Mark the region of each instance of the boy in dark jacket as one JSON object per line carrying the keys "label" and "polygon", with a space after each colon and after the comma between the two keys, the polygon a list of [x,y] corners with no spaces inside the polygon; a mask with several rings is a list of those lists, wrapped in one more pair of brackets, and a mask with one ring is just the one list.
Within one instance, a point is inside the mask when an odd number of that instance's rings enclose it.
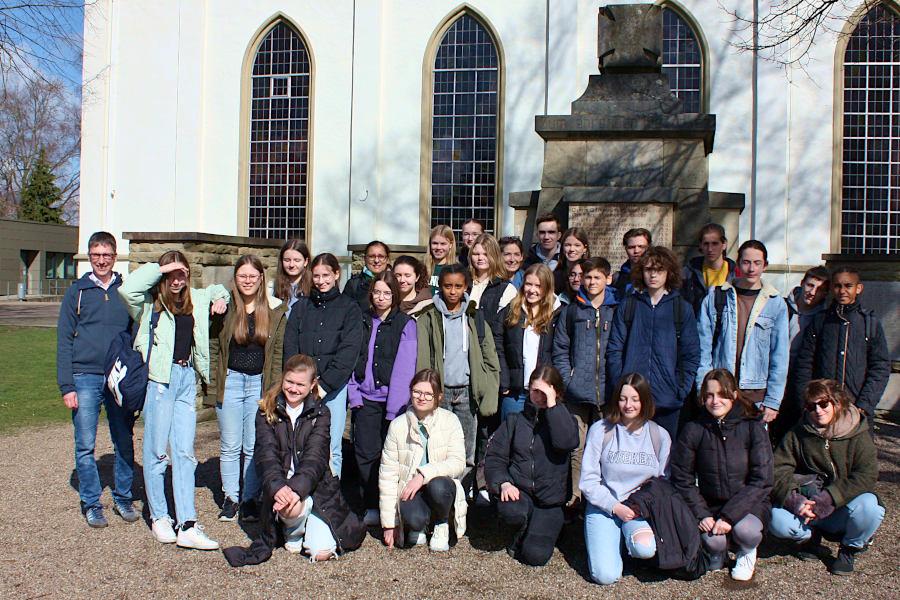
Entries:
{"label": "boy in dark jacket", "polygon": [[523,268],[527,268],[533,264],[544,264],[553,271],[559,263],[560,253],[560,238],[562,234],[561,226],[557,217],[549,212],[538,217],[535,225],[539,241],[532,246],[524,262]]}
{"label": "boy in dark jacket", "polygon": [[649,249],[635,266],[633,277],[635,290],[624,299],[614,317],[606,355],[606,362],[610,383],[617,382],[623,374],[636,372],[644,376],[650,384],[656,409],[652,419],[666,430],[672,439],[676,439],[680,411],[693,386],[699,362],[700,349],[695,317],[691,306],[679,293],[681,271],[676,257],[670,250],[657,246]]}
{"label": "boy in dark jacket", "polygon": [[834,301],[829,309],[815,318],[805,331],[802,344],[796,358],[795,395],[801,399],[808,383],[814,379],[834,379],[855,399],[855,405],[864,412],[871,426],[874,412],[887,385],[890,374],[890,358],[883,328],[873,311],[862,306],[859,299],[864,287],[856,270],[849,267],[840,267],[832,273],[831,289]]}
{"label": "boy in dark jacket", "polygon": [[632,270],[643,255],[652,244],[652,236],[649,230],[642,228],[635,228],[626,232],[623,237],[623,246],[628,258],[621,266],[619,271],[614,275],[612,286],[614,288],[617,299],[621,301],[632,288],[632,283],[631,274]]}
{"label": "boy in dark jacket", "polygon": [[509,525],[517,527],[518,531],[507,550],[512,556],[527,565],[542,566],[548,562],[564,522],[563,506],[566,502],[569,453],[578,446],[578,433],[574,418],[558,401],[564,389],[559,373],[552,366],[544,365],[535,369],[529,381],[530,399],[523,413],[511,414],[490,439],[485,458],[485,475],[490,494],[498,499],[497,507],[500,518]]}
{"label": "boy in dark jacket", "polygon": [[571,463],[572,495],[570,502],[573,506],[580,501],[581,495],[578,485],[581,473],[581,460],[588,429],[595,420],[599,410],[604,404],[609,385],[606,379],[606,352],[611,326],[617,303],[616,296],[608,286],[611,280],[611,266],[605,258],[595,257],[582,262],[583,275],[581,288],[574,301],[561,311],[554,334],[552,359],[554,367],[560,372],[565,388],[566,407],[575,416],[579,432],[579,445],[573,454]]}
{"label": "boy in dark jacket", "polygon": [[701,255],[691,259],[683,270],[683,285],[681,289],[681,294],[693,307],[695,314],[699,314],[702,303],[709,289],[723,284],[732,282],[735,276],[736,263],[725,256],[727,249],[727,240],[724,228],[716,223],[709,223],[699,230],[699,248]]}
{"label": "boy in dark jacket", "polygon": [[108,232],[96,232],[89,238],[88,251],[92,271],[75,282],[66,292],[59,312],[57,338],[57,380],[66,407],[72,410],[75,442],[75,458],[83,513],[89,526],[96,528],[108,526],[100,501],[102,488],[94,455],[98,421],[101,405],[105,406],[115,454],[115,486],[113,490],[113,510],[129,523],[140,519],[132,504],[133,456],[133,435],[134,415],[126,412],[116,403],[106,389],[104,374],[106,354],[112,341],[131,326],[131,319],[117,291],[122,282],[121,276],[113,271],[116,259],[116,239]]}

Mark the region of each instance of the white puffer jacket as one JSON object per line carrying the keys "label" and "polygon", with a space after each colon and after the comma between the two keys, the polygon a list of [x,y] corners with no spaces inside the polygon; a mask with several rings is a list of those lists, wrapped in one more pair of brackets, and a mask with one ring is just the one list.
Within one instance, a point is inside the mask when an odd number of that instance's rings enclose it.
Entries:
{"label": "white puffer jacket", "polygon": [[381,525],[385,528],[395,527],[399,520],[399,496],[405,486],[417,472],[422,474],[426,485],[436,477],[449,477],[454,480],[456,491],[454,506],[456,535],[463,536],[466,528],[467,503],[460,480],[465,468],[465,451],[463,431],[456,415],[446,409],[438,408],[422,422],[429,436],[428,443],[429,463],[420,466],[424,452],[424,448],[419,431],[418,420],[413,411],[409,410],[391,422],[384,445],[379,474],[380,506]]}

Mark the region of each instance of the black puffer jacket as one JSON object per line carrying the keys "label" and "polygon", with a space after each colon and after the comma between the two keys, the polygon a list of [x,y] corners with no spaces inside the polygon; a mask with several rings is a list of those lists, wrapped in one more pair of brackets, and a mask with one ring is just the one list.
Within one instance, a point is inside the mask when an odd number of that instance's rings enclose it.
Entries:
{"label": "black puffer jacket", "polygon": [[350,277],[344,287],[343,294],[353,299],[359,305],[361,312],[366,313],[370,309],[369,294],[370,288],[373,278],[362,271]]}
{"label": "black puffer jacket", "polygon": [[707,517],[722,518],[733,525],[748,514],[753,514],[765,524],[769,521],[771,505],[769,497],[773,484],[773,455],[767,431],[758,419],[745,417],[740,406],[736,404],[721,422],[704,410],[700,418],[684,426],[670,458],[670,480],[691,508],[698,521]]}
{"label": "black puffer jacket", "polygon": [[512,285],[509,281],[494,277],[487,285],[480,298],[478,309],[482,311],[485,321],[490,327],[493,333],[495,334],[502,329],[502,321],[500,315],[500,302],[504,293],[508,287]]}
{"label": "black puffer jacket", "polygon": [[565,503],[569,495],[567,484],[570,452],[579,446],[577,423],[565,406],[560,404],[548,409],[537,409],[531,402],[527,402],[523,413],[511,414],[489,440],[484,462],[484,473],[490,493],[499,496],[502,483],[509,482],[532,497],[536,505],[543,507],[561,506]]}
{"label": "black puffer jacket", "polygon": [[[510,309],[510,305],[501,310],[499,320],[500,326],[499,331],[494,332],[495,346],[500,364],[500,392],[510,391],[508,395],[518,395],[524,388],[524,361],[523,350],[525,326],[525,316],[523,310],[520,316],[519,325],[508,327],[506,323]],[[555,311],[548,331],[541,335],[538,350],[538,355],[536,367],[546,364],[552,364],[553,339],[559,311]]]}
{"label": "black puffer jacket", "polygon": [[337,392],[347,384],[352,374],[360,352],[360,341],[362,334],[362,315],[356,302],[349,295],[342,295],[336,287],[323,294],[314,288],[309,297],[300,298],[291,311],[284,337],[284,362],[299,352],[315,358],[320,382],[329,396]]}
{"label": "black puffer jacket", "polygon": [[[283,544],[283,533],[277,522],[273,510],[274,494],[287,484],[301,499],[312,496],[316,514],[327,523],[341,553],[356,549],[362,544],[366,533],[365,527],[342,496],[339,480],[332,475],[329,468],[330,450],[330,411],[321,401],[308,398],[303,411],[293,428],[286,412],[284,398],[279,396],[276,409],[277,421],[269,423],[263,410],[257,411],[254,459],[262,490],[261,526],[259,534],[249,548],[232,547],[224,551],[227,559],[234,566],[258,564],[269,559],[274,548]],[[296,466],[295,473],[287,477],[293,461]]]}
{"label": "black puffer jacket", "polygon": [[883,328],[880,322],[872,311],[864,308],[858,302],[848,306],[834,304],[822,314],[816,316],[811,324],[806,327],[802,344],[796,358],[795,395],[801,399],[807,385],[813,379],[824,378],[838,380],[855,400],[856,406],[864,411],[870,419],[885,390],[890,376],[891,364]]}

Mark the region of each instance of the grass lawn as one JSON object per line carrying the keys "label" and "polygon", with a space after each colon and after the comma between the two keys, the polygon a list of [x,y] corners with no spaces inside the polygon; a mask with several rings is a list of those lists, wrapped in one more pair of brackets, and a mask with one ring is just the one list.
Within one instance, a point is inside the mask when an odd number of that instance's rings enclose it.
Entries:
{"label": "grass lawn", "polygon": [[0,326],[0,432],[6,432],[19,427],[65,421],[70,418],[71,412],[63,404],[56,383],[56,329],[51,328]]}

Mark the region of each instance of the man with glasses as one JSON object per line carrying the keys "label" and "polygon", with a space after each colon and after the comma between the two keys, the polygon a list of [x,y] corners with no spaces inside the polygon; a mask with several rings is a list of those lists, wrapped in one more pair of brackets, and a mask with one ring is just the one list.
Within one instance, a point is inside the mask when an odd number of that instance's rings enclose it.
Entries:
{"label": "man with glasses", "polygon": [[362,271],[350,277],[343,290],[344,294],[356,300],[364,315],[369,313],[369,291],[371,283],[375,276],[385,271],[390,266],[390,249],[385,243],[375,240],[366,245],[364,256],[364,266]]}
{"label": "man with glasses", "polygon": [[75,459],[82,510],[88,525],[94,529],[108,526],[100,500],[102,488],[94,453],[98,422],[101,405],[105,406],[115,456],[113,510],[127,522],[135,522],[140,518],[132,503],[134,414],[123,410],[114,400],[106,388],[104,375],[106,354],[111,343],[120,333],[130,328],[131,320],[117,290],[123,278],[113,271],[116,259],[116,240],[109,232],[95,232],[88,241],[88,253],[92,270],[79,279],[67,290],[60,309],[57,337],[57,379],[65,406],[72,410],[75,444]]}

